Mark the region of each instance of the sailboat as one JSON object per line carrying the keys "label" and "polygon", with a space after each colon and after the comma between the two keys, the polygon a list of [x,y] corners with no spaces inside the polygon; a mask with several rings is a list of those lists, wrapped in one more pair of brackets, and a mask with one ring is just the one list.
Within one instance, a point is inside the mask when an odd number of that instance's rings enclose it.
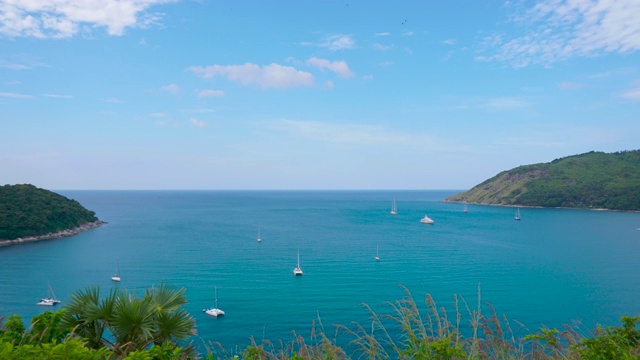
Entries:
{"label": "sailboat", "polygon": [[391,215],[397,215],[397,210],[395,198],[394,199],[392,204],[392,208],[390,212]]}
{"label": "sailboat", "polygon": [[435,221],[426,215],[420,220],[421,223],[426,224],[434,224]]}
{"label": "sailboat", "polygon": [[515,217],[514,216],[514,220],[521,220],[520,213],[520,209],[518,206]]}
{"label": "sailboat", "polygon": [[378,245],[376,248],[376,253],[375,260],[378,261],[380,260],[379,252],[378,249]]}
{"label": "sailboat", "polygon": [[262,240],[260,232],[260,226],[258,230],[257,242],[261,242]]}
{"label": "sailboat", "polygon": [[297,266],[293,271],[294,275],[299,276],[303,275],[303,272],[300,266],[300,259],[299,252],[298,250],[297,262]]}
{"label": "sailboat", "polygon": [[468,213],[467,204],[466,200],[463,204],[463,213]]}
{"label": "sailboat", "polygon": [[49,297],[42,298],[37,304],[37,305],[44,306],[53,306],[59,304],[61,301],[57,299],[54,293],[50,284],[48,284],[49,296]]}
{"label": "sailboat", "polygon": [[116,262],[116,272],[111,278],[112,281],[116,282],[120,282],[121,280],[121,278],[119,274],[119,269],[117,259]]}
{"label": "sailboat", "polygon": [[210,316],[215,317],[226,315],[224,311],[218,308],[217,289],[217,285],[214,289],[215,293],[214,306],[214,308],[208,309],[203,309],[203,312]]}

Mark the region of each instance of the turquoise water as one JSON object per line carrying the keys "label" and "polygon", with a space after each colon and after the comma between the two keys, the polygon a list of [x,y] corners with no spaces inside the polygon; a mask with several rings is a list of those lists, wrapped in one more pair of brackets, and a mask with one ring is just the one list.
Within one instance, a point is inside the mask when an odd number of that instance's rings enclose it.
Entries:
{"label": "turquoise water", "polygon": [[[475,308],[478,285],[483,299],[512,321],[511,325],[518,331],[520,322],[533,332],[540,326],[559,327],[568,322],[586,331],[597,324],[616,325],[621,315],[640,315],[640,214],[632,213],[557,209],[521,209],[522,221],[514,221],[514,208],[469,205],[466,215],[460,205],[439,202],[456,191],[62,191],[58,193],[77,200],[109,224],[73,237],[0,249],[0,315],[18,314],[27,318],[46,310],[34,304],[46,294],[49,282],[63,305],[72,291],[97,284],[106,290],[115,286],[138,291],[164,280],[187,289],[188,309],[197,321],[198,342],[218,341],[227,348],[248,345],[250,335],[259,339],[291,339],[291,330],[308,335],[313,320],[320,318],[331,335],[334,323],[348,325],[353,321],[366,322],[368,315],[360,303],[367,303],[378,311],[389,311],[383,302],[399,300],[404,294],[399,284],[406,286],[421,304],[427,292],[440,304],[452,310],[453,294],[461,295]],[[218,288],[219,305],[228,315],[211,320],[200,310],[213,305],[214,285]],[[299,249],[304,276],[295,278],[292,272]],[[118,261],[123,282],[117,284],[109,281]],[[436,225],[422,225],[418,219],[427,214],[436,221]],[[396,198],[399,215],[389,215],[392,199]],[[381,261],[373,260],[378,245]],[[259,226],[263,242],[256,241]]]}

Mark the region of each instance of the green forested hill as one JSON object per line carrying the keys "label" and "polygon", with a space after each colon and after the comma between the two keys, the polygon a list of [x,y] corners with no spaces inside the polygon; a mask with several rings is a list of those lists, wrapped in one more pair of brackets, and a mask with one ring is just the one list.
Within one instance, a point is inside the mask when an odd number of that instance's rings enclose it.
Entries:
{"label": "green forested hill", "polygon": [[640,210],[640,150],[613,153],[593,152],[557,159],[552,162],[522,166],[502,172],[467,191],[447,198],[446,201],[465,201],[473,203],[511,205],[554,207],[600,208],[620,210]]}
{"label": "green forested hill", "polygon": [[94,212],[86,209],[76,201],[47,190],[41,189],[31,185],[8,185],[0,186],[0,240],[10,240],[27,236],[37,236],[74,228],[87,223],[98,221]]}

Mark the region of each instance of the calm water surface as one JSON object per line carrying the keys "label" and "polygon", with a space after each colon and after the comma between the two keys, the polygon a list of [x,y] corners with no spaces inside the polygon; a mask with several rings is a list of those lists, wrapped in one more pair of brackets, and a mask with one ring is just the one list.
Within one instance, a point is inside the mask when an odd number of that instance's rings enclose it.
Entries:
{"label": "calm water surface", "polygon": [[[453,294],[461,295],[475,308],[479,285],[483,301],[490,303],[518,329],[516,321],[526,325],[522,332],[535,331],[539,326],[559,327],[566,323],[579,325],[585,331],[599,324],[616,325],[621,315],[640,315],[640,215],[636,213],[550,209],[521,209],[522,221],[514,221],[514,208],[468,205],[469,213],[462,213],[462,205],[439,202],[455,191],[61,191],[58,193],[77,200],[109,224],[73,237],[0,249],[0,315],[18,314],[27,318],[46,310],[34,304],[46,294],[49,282],[63,305],[73,291],[98,284],[105,290],[116,287],[140,291],[163,280],[187,289],[188,309],[197,321],[199,342],[218,341],[227,348],[248,345],[250,335],[258,339],[290,339],[292,330],[308,335],[312,321],[320,317],[328,333],[333,333],[333,324],[366,323],[368,316],[362,302],[383,313],[390,309],[383,302],[399,300],[404,294],[399,284],[406,286],[420,304],[428,292],[440,304],[452,310]],[[218,289],[219,306],[228,316],[213,320],[200,311],[213,305],[215,285]],[[295,278],[292,272],[299,249],[304,276]],[[117,284],[109,281],[118,261],[123,282]],[[436,225],[422,225],[418,219],[427,214],[436,221]],[[392,199],[396,199],[399,215],[389,215]],[[378,245],[381,261],[373,260]],[[263,242],[256,241],[259,226]]]}

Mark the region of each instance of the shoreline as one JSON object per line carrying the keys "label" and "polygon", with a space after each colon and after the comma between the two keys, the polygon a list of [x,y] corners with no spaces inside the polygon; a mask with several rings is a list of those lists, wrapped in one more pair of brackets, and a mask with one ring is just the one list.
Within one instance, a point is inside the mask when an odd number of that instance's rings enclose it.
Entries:
{"label": "shoreline", "polygon": [[90,230],[108,223],[97,219],[97,221],[93,222],[86,223],[74,228],[62,230],[54,233],[49,233],[41,235],[24,237],[11,240],[4,240],[0,239],[0,247],[4,247],[37,242],[52,239],[68,237],[76,235],[82,232]]}
{"label": "shoreline", "polygon": [[[467,204],[487,206],[508,207],[514,207],[540,209],[558,209],[581,210],[598,211],[621,212],[638,213],[640,210],[624,210],[601,208],[591,208],[569,207],[552,207],[538,206],[518,205],[500,204],[482,203],[470,202],[466,202]],[[460,201],[448,200],[444,199],[439,202],[448,203],[453,203],[464,204],[464,201]]]}

